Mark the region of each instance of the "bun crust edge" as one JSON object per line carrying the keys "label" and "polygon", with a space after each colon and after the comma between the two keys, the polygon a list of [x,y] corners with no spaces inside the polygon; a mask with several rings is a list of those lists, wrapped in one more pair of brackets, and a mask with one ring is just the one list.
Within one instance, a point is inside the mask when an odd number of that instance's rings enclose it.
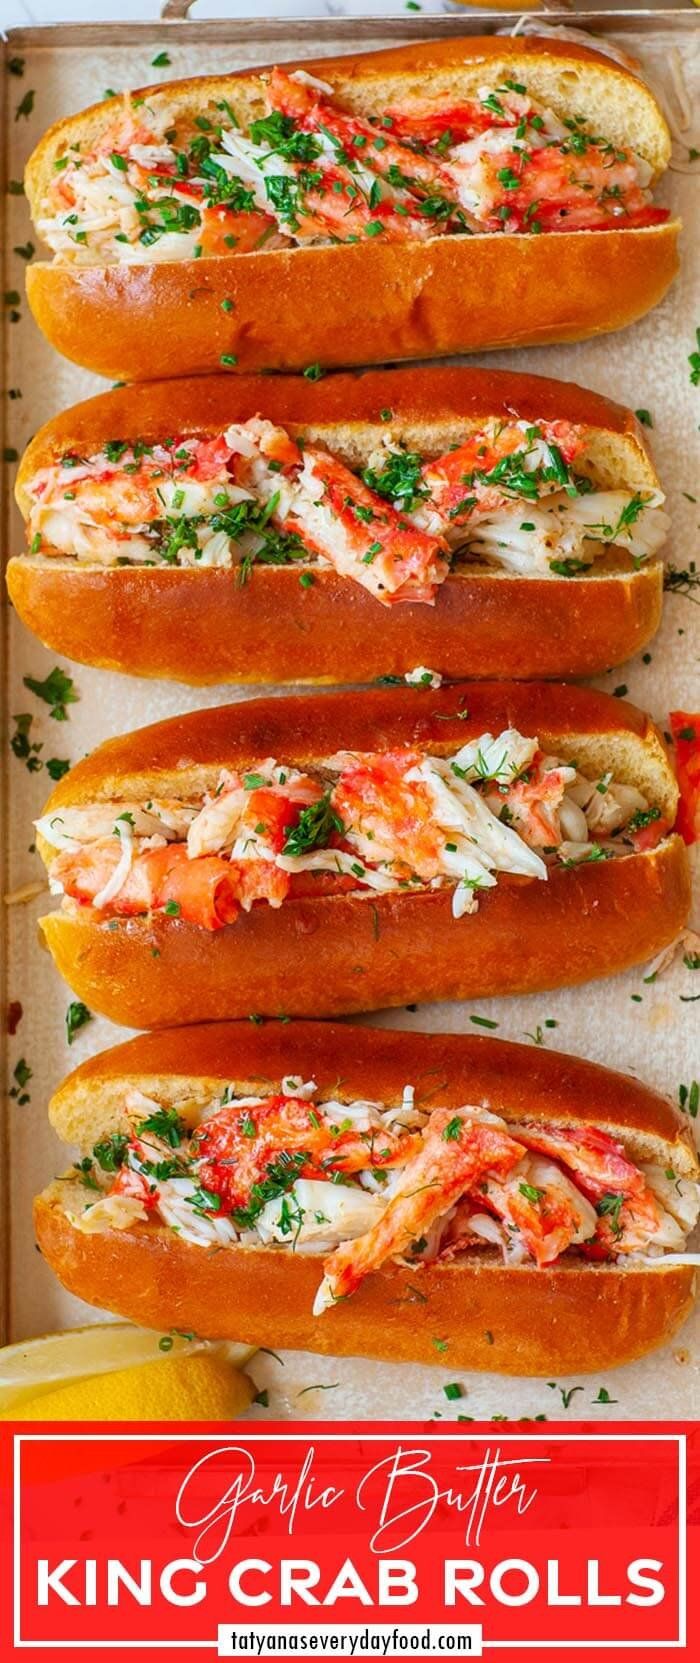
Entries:
{"label": "bun crust edge", "polygon": [[689,869],[683,840],[673,835],[652,853],[553,872],[547,883],[507,876],[482,897],[479,912],[463,921],[452,919],[450,892],[398,893],[363,901],[353,894],[287,901],[279,911],[260,906],[213,935],[165,915],[116,921],[117,928],[58,910],[39,921],[44,939],[63,978],[87,1006],[128,1027],[152,1028],[254,1015],[330,1017],[417,1002],[539,991],[605,976],[649,960],[677,936],[691,907]]}
{"label": "bun crust edge", "polygon": [[434,1335],[449,1338],[449,1367],[528,1376],[590,1372],[631,1361],[669,1340],[691,1309],[696,1275],[690,1266],[620,1271],[573,1264],[546,1271],[483,1262],[473,1265],[441,1264],[414,1272],[392,1265],[366,1280],[355,1296],[316,1320],[310,1313],[321,1267],[311,1257],[244,1248],[209,1253],[153,1226],[86,1236],[71,1226],[61,1209],[59,1184],[36,1199],[33,1215],[39,1249],[64,1286],[77,1297],[151,1328],[193,1330],[204,1338],[234,1338],[258,1346],[273,1342],[281,1348],[435,1364]]}
{"label": "bun crust edge", "polygon": [[303,1021],[290,1024],[219,1023],[144,1034],[86,1060],[64,1080],[49,1103],[49,1119],[59,1137],[87,1152],[98,1138],[124,1128],[124,1092],[131,1086],[176,1102],[196,1100],[204,1104],[218,1090],[231,1083],[242,1095],[275,1092],[286,1074],[315,1080],[319,1098],[330,1095],[346,1102],[364,1098],[388,1104],[401,1103],[405,1084],[412,1084],[418,1106],[457,1108],[468,1102],[512,1121],[530,1119],[599,1126],[647,1151],[639,1158],[663,1160],[691,1178],[697,1170],[697,1158],[687,1119],[666,1098],[631,1077],[574,1056],[482,1035],[431,1033]]}
{"label": "bun crust edge", "polygon": [[22,622],[50,649],[77,662],[142,676],[172,679],[191,685],[348,683],[405,673],[426,662],[443,676],[583,677],[596,675],[640,652],[656,633],[661,619],[663,567],[657,560],[640,571],[581,578],[523,579],[497,574],[447,576],[434,606],[405,604],[385,609],[362,587],[326,568],[313,571],[313,583],[304,588],[294,567],[259,567],[245,585],[236,585],[230,570],[93,568],[23,557],[9,560],[7,571],[8,594]]}
{"label": "bun crust edge", "polygon": [[[678,269],[678,221],[626,231],[556,233],[556,251],[550,250],[551,236],[441,238],[397,247],[375,238],[362,244],[278,251],[150,266],[74,267],[36,262],[27,271],[27,296],[34,318],[50,344],[66,358],[108,378],[135,382],[216,372],[224,354],[237,358],[234,371],[300,370],[316,361],[328,368],[578,340],[628,326],[662,300]],[[233,311],[222,311],[222,301],[233,302]]]}

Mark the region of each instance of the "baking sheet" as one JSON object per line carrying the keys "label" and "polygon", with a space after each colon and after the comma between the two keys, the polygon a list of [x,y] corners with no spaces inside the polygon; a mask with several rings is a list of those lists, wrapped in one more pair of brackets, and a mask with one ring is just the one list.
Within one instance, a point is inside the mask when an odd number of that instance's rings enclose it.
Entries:
{"label": "baking sheet", "polygon": [[[289,58],[484,28],[470,18],[380,23],[242,23],[16,31],[9,37],[8,57],[23,59],[23,74],[5,74],[8,179],[20,179],[25,159],[48,124],[89,103],[108,87],[119,90],[153,80]],[[295,1354],[257,1355],[251,1373],[269,1393],[269,1407],[253,1414],[295,1418],[510,1417],[523,1415],[662,1418],[688,1416],[700,1409],[700,1314],[664,1353],[610,1374],[544,1383],[460,1374],[463,1398],[448,1402],[442,1388],[454,1378],[446,1352],[443,1367],[396,1366]],[[12,1197],[7,1232],[7,1337],[21,1338],[88,1320],[94,1315],[62,1291],[32,1244],[31,1198],[67,1160],[46,1122],[46,1099],[69,1067],[126,1035],[103,1020],[94,1019],[68,1048],[64,1017],[71,997],[37,943],[36,920],[46,906],[46,897],[6,909],[7,998],[23,1012],[8,1045],[7,1157],[1,1164]],[[690,385],[688,362],[700,313],[698,168],[669,173],[658,197],[685,218],[682,273],[667,299],[648,318],[625,332],[583,344],[489,355],[488,363],[576,380],[651,413],[655,454],[674,520],[669,559],[683,570],[697,552],[700,490],[700,390]],[[498,1037],[548,1044],[638,1075],[673,1097],[698,1074],[696,1005],[700,975],[684,968],[680,961],[653,984],[644,983],[644,968],[601,984],[524,998],[483,1000],[388,1013],[367,1020],[401,1028],[479,1031],[472,1019],[487,1018]],[[7,715],[31,713],[39,760],[78,759],[107,736],[179,712],[226,702],[237,695],[229,689],[190,690],[67,665],[79,697],[62,724],[22,685],[25,674],[42,679],[56,662],[20,626],[5,607]],[[58,358],[41,339],[26,309],[6,303],[6,446],[20,452],[38,425],[64,406],[104,388],[104,383]],[[647,654],[601,678],[607,691],[624,688],[665,727],[669,709],[698,707],[698,590],[667,594],[663,628]],[[671,97],[674,56],[696,108],[695,131],[686,131],[680,156],[699,143],[700,38],[694,17],[629,14],[592,20],[593,26],[617,34]],[[31,773],[4,745],[3,760],[11,791],[5,796],[6,888],[11,892],[41,877],[43,869],[31,851],[32,823],[52,785],[45,767]],[[4,290],[22,291],[27,244],[33,237],[25,200],[9,194]],[[6,549],[19,547],[19,515],[9,512]],[[167,47],[171,68],[151,69],[152,59]],[[490,14],[490,27],[510,26]],[[3,471],[8,486],[13,472],[12,462]]]}

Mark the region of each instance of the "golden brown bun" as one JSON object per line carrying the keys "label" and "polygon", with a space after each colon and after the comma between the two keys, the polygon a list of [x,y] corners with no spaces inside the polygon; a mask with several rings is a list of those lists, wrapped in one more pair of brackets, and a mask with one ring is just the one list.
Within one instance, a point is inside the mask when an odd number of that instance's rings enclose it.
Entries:
{"label": "golden brown bun", "polygon": [[[236,585],[227,570],[104,568],[27,555],[8,563],[9,594],[22,620],[46,645],[72,659],[135,673],[196,683],[358,681],[405,673],[422,663],[448,676],[590,676],[640,651],[659,626],[663,571],[658,561],[634,573],[628,560],[607,562],[589,579],[528,579],[471,570],[456,572],[441,586],[435,607],[407,604],[383,609],[361,586],[320,567],[310,587],[303,587],[294,568],[260,567],[246,585]],[[389,432],[425,454],[439,454],[489,418],[570,422],[586,430],[582,466],[603,488],[656,489],[659,483],[634,413],[588,390],[544,378],[481,369],[435,368],[334,376],[316,385],[292,377],[215,377],[162,383],[100,395],[49,421],[31,441],[19,469],[15,494],[25,518],[30,510],[29,484],[34,475],[66,453],[92,454],[109,439],[157,441],[174,434],[208,436],[261,413],[303,438],[327,445],[350,466],[362,467]],[[389,410],[394,420],[382,422],[380,412]]]}
{"label": "golden brown bun", "polygon": [[[472,97],[487,78],[526,77],[531,94],[563,117],[583,109],[618,144],[633,142],[658,176],[669,163],[670,137],[665,118],[651,91],[630,66],[624,67],[591,45],[546,37],[508,37],[489,35],[416,42],[371,52],[285,62],[285,70],[301,69],[332,85],[336,97],[354,113],[383,115],[389,106],[411,96]],[[143,98],[151,111],[161,107],[175,113],[197,112],[225,96],[244,126],[264,111],[264,83],[272,65],[223,75],[170,80],[134,90],[130,97]],[[24,182],[33,215],[53,175],[53,164],[75,140],[97,142],[121,110],[121,98],[103,100],[49,127],[27,163]]]}
{"label": "golden brown bun", "polygon": [[[150,1223],[119,1231],[82,1235],[65,1217],[66,1188],[59,1181],[35,1201],[35,1222],[41,1251],[66,1287],[79,1297],[151,1327],[191,1329],[205,1338],[234,1337],[257,1344],[411,1361],[435,1362],[434,1337],[449,1341],[445,1360],[456,1367],[535,1375],[588,1371],[628,1361],[663,1343],[676,1330],[693,1303],[693,1267],[619,1269],[566,1262],[546,1270],[505,1267],[488,1251],[410,1272],[391,1264],[320,1320],[310,1314],[320,1273],[319,1259],[255,1248],[231,1248],[211,1254]],[[276,1089],[287,1072],[316,1080],[319,1099],[329,1092],[344,1102],[361,1096],[389,1104],[400,1101],[405,1082],[414,1083],[417,1103],[457,1107],[469,1101],[514,1122],[524,1118],[595,1125],[621,1137],[635,1160],[658,1160],[692,1179],[698,1166],[687,1124],[665,1099],[635,1081],[575,1058],[484,1038],[406,1033],[307,1023],[288,1025],[219,1025],[143,1036],[83,1063],[60,1087],[49,1110],[58,1135],[88,1151],[98,1138],[124,1128],[124,1094],[134,1086],[178,1107],[194,1125],[198,1110],[226,1083],[241,1092]]]}
{"label": "golden brown bun", "polygon": [[447,576],[434,607],[405,604],[385,609],[359,585],[326,568],[315,572],[313,586],[303,587],[294,568],[259,567],[249,583],[236,588],[230,571],[164,568],[146,574],[134,568],[87,568],[31,558],[12,558],[6,571],[10,598],[24,624],[51,650],[78,662],[128,673],[198,685],[232,683],[294,685],[370,681],[384,675],[403,675],[424,662],[448,679],[465,675],[492,677],[594,676],[640,652],[655,634],[661,621],[663,565],[654,560],[636,573],[597,571],[590,578],[522,579],[504,574]]}
{"label": "golden brown bun", "polygon": [[[418,244],[384,244],[376,237],[363,244],[274,251],[150,266],[72,267],[35,263],[27,269],[27,298],[36,322],[50,344],[66,358],[99,375],[126,381],[211,373],[220,369],[222,354],[236,355],[240,371],[301,370],[316,362],[330,368],[580,340],[629,326],[661,301],[678,271],[678,221],[647,228],[530,236],[442,237]],[[233,313],[222,311],[222,300],[234,300]]]}
{"label": "golden brown bun", "polygon": [[308,441],[331,445],[349,466],[363,466],[387,434],[397,433],[408,447],[437,453],[490,419],[555,422],[560,419],[586,429],[584,456],[603,488],[621,486],[654,488],[658,483],[643,429],[631,409],[586,388],[549,377],[477,367],[420,366],[402,370],[373,370],[334,375],[315,383],[295,376],[215,376],[147,384],[137,390],[127,387],[100,394],[59,413],[39,429],[26,449],[17,473],[16,498],[26,519],[32,503],[27,489],[33,476],[67,453],[90,454],[100,450],[106,440],[161,442],[166,436],[217,436],[231,424],[261,415]]}
{"label": "golden brown bun", "polygon": [[[400,892],[362,899],[358,893],[288,900],[278,911],[261,905],[213,935],[165,914],[103,923],[89,913],[56,912],[40,921],[45,939],[61,973],[87,1006],[131,1027],[154,1027],[251,1015],[330,1016],[413,1002],[545,989],[612,973],[651,957],[675,937],[688,915],[690,894],[687,858],[682,841],[674,835],[652,853],[552,870],[547,882],[505,875],[481,897],[478,914],[455,922],[450,891]],[[649,718],[629,704],[592,690],[555,684],[481,682],[422,692],[409,690],[258,700],[189,715],[108,742],[75,767],[54,789],[44,812],[54,814],[63,806],[159,795],[193,798],[216,786],[220,767],[243,768],[268,755],[302,767],[339,749],[380,750],[413,745],[443,754],[478,735],[512,726],[596,777],[610,767],[618,780],[634,784],[673,821],[678,791],[659,736]],[[39,837],[38,849],[48,865],[52,853]]]}
{"label": "golden brown bun", "polygon": [[151,1226],[84,1235],[70,1224],[63,1210],[64,1189],[58,1181],[34,1201],[34,1221],[39,1248],[64,1286],[77,1297],[150,1328],[191,1330],[204,1338],[234,1338],[245,1343],[385,1360],[436,1363],[435,1337],[449,1339],[444,1361],[451,1367],[528,1376],[590,1372],[632,1361],[669,1340],[692,1309],[696,1276],[692,1267],[672,1265],[664,1269],[593,1267],[572,1261],[542,1271],[528,1266],[505,1267],[484,1249],[465,1262],[427,1265],[418,1273],[392,1265],[367,1278],[355,1295],[316,1319],[311,1313],[321,1267],[312,1257],[241,1247],[212,1252],[176,1238],[166,1227]]}
{"label": "golden brown bun", "polygon": [[58,969],[75,994],[92,1009],[125,1026],[146,1028],[256,1015],[337,1016],[405,1004],[539,991],[608,975],[649,960],[674,939],[688,918],[690,886],[685,844],[675,835],[652,853],[554,871],[546,884],[506,875],[481,898],[477,915],[455,922],[449,892],[397,893],[362,901],[356,894],[285,901],[279,912],[262,905],[215,934],[161,914],[106,924],[58,910],[40,920],[44,938]]}
{"label": "golden brown bun", "polygon": [[[240,370],[298,369],[318,360],[327,367],[584,338],[628,325],[662,299],[677,269],[677,223],[628,231],[557,233],[555,249],[549,236],[441,237],[422,244],[384,245],[376,238],[363,244],[274,251],[197,261],[125,267],[32,265],[26,274],[29,303],[40,328],[60,353],[101,374],[127,380],[210,372],[219,367],[222,353],[236,354]],[[353,57],[305,62],[302,67],[328,81],[349,109],[371,115],[416,92],[469,97],[486,78],[524,77],[533,95],[562,116],[582,108],[616,144],[633,142],[657,175],[667,166],[671,142],[664,118],[651,93],[631,71],[581,44],[533,38],[477,37],[412,45]],[[146,90],[149,105],[186,112],[226,96],[244,126],[263,110],[261,71],[172,83]],[[108,100],[51,128],[28,163],[25,186],[34,218],[38,218],[55,162],[75,139],[94,143],[114,118],[117,101]],[[222,313],[221,300],[234,300],[234,311]]]}
{"label": "golden brown bun", "polygon": [[424,690],[404,688],[256,699],[185,714],[106,741],[69,771],[53,790],[43,812],[126,796],[139,798],[168,794],[192,800],[217,785],[220,767],[245,768],[267,756],[305,767],[342,749],[376,751],[415,745],[437,754],[450,754],[470,739],[508,726],[540,738],[541,744],[564,758],[573,756],[595,776],[614,762],[615,778],[638,786],[673,821],[679,793],[661,736],[649,716],[625,700],[588,688],[552,683],[482,682]]}
{"label": "golden brown bun", "polygon": [[475,1035],[430,1034],[311,1022],[251,1024],[230,1022],[172,1029],[143,1035],[89,1058],[66,1077],[50,1101],[49,1118],[59,1137],[88,1154],[97,1140],[125,1128],[124,1094],[133,1088],[177,1108],[190,1127],[198,1124],[201,1110],[228,1084],[239,1095],[277,1093],[285,1075],[316,1081],[318,1101],[331,1096],[342,1103],[366,1099],[390,1106],[401,1103],[405,1084],[412,1083],[418,1108],[478,1106],[511,1122],[534,1119],[543,1122],[593,1125],[623,1140],[633,1160],[671,1165],[681,1177],[696,1178],[698,1161],[687,1119],[661,1095],[630,1077],[573,1056]]}

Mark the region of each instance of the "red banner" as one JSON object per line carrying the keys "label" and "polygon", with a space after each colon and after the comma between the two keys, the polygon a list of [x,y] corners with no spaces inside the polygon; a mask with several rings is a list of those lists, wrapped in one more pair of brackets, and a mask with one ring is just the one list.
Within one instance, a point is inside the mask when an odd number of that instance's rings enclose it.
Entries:
{"label": "red banner", "polygon": [[3,1427],[3,1660],[61,1647],[63,1657],[156,1657],[161,1650],[232,1656],[471,1656],[608,1659],[700,1654],[698,1608],[689,1597],[687,1569],[700,1533],[700,1431],[693,1425],[542,1426],[474,1424],[467,1428],[305,1423],[303,1429],[260,1423],[211,1427]]}

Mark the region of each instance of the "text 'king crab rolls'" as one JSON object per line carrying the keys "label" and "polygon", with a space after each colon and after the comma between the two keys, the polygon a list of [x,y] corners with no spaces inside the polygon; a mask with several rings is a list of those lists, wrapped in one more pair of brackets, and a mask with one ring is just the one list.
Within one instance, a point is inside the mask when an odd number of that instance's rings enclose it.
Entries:
{"label": "text 'king crab rolls'", "polygon": [[62,974],[84,1003],[129,1026],[152,1027],[253,1014],[334,1015],[406,1003],[543,989],[603,976],[646,960],[673,940],[689,913],[689,879],[685,845],[673,832],[678,792],[660,737],[649,718],[628,704],[591,690],[555,684],[478,683],[433,690],[399,690],[250,701],[183,716],[105,743],[60,781],[37,824],[37,844],[60,908],[42,920],[43,934]]}
{"label": "text 'king crab rolls'", "polygon": [[27,550],[8,564],[9,593],[21,618],[48,646],[75,659],[133,673],[201,682],[351,682],[415,674],[427,665],[440,676],[579,676],[596,674],[638,652],[655,632],[661,614],[662,548],[669,528],[663,497],[640,426],[631,411],[580,387],[522,374],[436,367],[335,376],[316,383],[288,377],[197,378],[102,394],[52,420],[34,437],[20,468],[16,495],[26,521]]}
{"label": "text 'king crab rolls'", "polygon": [[670,137],[663,113],[632,63],[569,40],[477,37],[409,45],[382,52],[175,82],[115,96],[50,128],[28,163],[25,186],[37,232],[54,258],[28,267],[29,304],[48,339],[67,356],[109,377],[131,380],[232,369],[324,367],[432,356],[491,347],[578,339],[626,325],[660,300],[676,272],[678,223],[652,199],[655,185],[669,163]]}
{"label": "text 'king crab rolls'", "polygon": [[608,1368],[642,1355],[670,1338],[691,1307],[699,1255],[688,1249],[700,1206],[697,1159],[687,1122],[667,1101],[637,1082],[577,1059],[487,1039],[303,1024],[215,1025],[144,1036],[84,1063],[59,1089],[49,1109],[56,1132],[81,1151],[72,1168],[36,1199],[35,1220],[40,1251],[72,1294],[151,1328],[192,1330],[203,1338],[235,1337],[249,1344],[434,1363],[436,1338],[452,1366],[538,1376]]}

